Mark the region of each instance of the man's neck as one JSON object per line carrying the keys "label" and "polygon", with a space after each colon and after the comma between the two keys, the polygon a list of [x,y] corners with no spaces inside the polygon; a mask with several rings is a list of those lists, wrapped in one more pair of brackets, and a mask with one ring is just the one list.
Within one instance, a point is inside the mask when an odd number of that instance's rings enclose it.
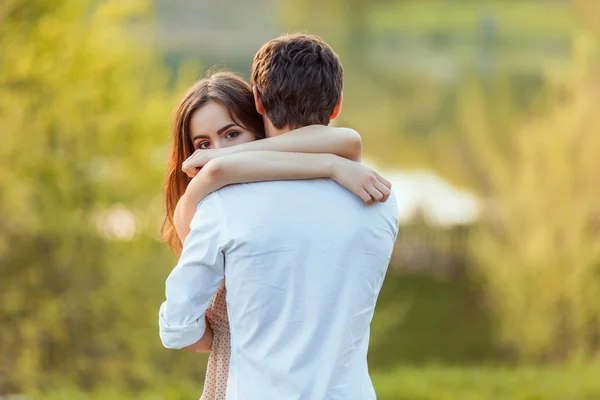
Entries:
{"label": "man's neck", "polygon": [[289,132],[293,130],[291,127],[287,126],[280,129],[276,128],[272,123],[269,118],[265,116],[264,115],[263,118],[265,128],[266,138],[278,136],[285,133]]}

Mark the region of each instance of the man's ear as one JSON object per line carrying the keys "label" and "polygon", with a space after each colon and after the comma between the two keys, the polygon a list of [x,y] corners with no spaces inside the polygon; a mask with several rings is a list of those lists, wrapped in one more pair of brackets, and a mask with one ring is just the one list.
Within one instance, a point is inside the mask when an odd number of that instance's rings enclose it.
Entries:
{"label": "man's ear", "polygon": [[331,115],[330,120],[334,120],[338,117],[341,112],[342,106],[343,96],[343,92],[335,106]]}
{"label": "man's ear", "polygon": [[255,85],[252,87],[255,103],[255,107],[257,111],[260,115],[265,115],[265,110],[262,103],[258,90]]}

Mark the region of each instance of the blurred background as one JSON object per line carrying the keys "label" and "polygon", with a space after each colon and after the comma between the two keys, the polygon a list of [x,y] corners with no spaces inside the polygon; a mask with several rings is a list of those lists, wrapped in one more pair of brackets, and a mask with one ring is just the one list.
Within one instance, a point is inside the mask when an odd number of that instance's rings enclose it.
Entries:
{"label": "blurred background", "polygon": [[392,181],[398,197],[401,226],[397,246],[373,321],[369,363],[379,399],[600,399],[600,119],[599,0],[533,0],[328,0],[1,0],[0,5],[0,398],[55,399],[189,399],[200,397],[206,356],[163,349],[158,338],[157,309],[164,297],[164,280],[177,261],[159,237],[170,113],[189,85],[214,64],[249,75],[252,56],[264,42],[285,32],[304,31],[320,35],[339,53],[345,68],[344,108],[338,125],[351,127],[362,133],[366,160]]}

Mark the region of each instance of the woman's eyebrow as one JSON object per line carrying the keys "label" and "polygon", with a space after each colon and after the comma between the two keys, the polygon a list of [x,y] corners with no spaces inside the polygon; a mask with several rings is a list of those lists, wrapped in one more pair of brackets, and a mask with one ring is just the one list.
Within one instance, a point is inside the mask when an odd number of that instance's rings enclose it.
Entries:
{"label": "woman's eyebrow", "polygon": [[[228,129],[232,127],[237,126],[235,123],[229,123],[221,128],[217,131],[217,135],[220,135]],[[192,141],[194,141],[198,139],[207,139],[211,138],[207,135],[206,135],[200,134],[202,135],[195,135],[192,139]]]}
{"label": "woman's eyebrow", "polygon": [[219,135],[221,134],[228,129],[234,126],[236,126],[237,125],[233,123],[229,123],[218,130],[217,133]]}

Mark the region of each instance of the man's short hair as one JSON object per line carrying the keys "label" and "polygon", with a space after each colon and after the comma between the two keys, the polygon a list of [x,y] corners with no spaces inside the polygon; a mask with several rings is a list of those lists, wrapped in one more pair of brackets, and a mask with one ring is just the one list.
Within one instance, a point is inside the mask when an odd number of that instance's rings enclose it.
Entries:
{"label": "man's short hair", "polygon": [[343,70],[339,58],[328,44],[316,36],[305,34],[290,34],[271,40],[260,48],[254,58],[251,75],[251,84],[256,87],[268,117],[278,130],[286,127],[295,128],[315,124],[327,125],[330,121],[330,117],[342,93],[343,85]]}

